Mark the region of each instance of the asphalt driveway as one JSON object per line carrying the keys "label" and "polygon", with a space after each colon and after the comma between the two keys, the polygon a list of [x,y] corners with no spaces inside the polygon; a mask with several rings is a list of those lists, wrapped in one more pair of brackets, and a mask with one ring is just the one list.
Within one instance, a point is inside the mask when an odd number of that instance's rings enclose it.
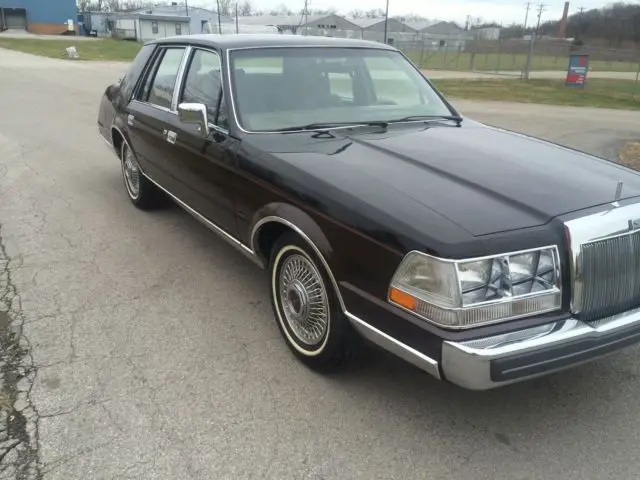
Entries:
{"label": "asphalt driveway", "polygon": [[[639,348],[548,378],[485,393],[472,393],[439,382],[387,354],[370,351],[346,373],[323,378],[297,363],[281,340],[268,303],[266,275],[179,209],[147,214],[134,208],[125,195],[118,163],[96,132],[97,103],[105,86],[119,77],[121,64],[82,64],[36,58],[0,49],[0,333],[2,388],[0,396],[0,478],[30,479],[243,479],[247,478],[290,479],[577,479],[635,478],[640,470],[640,375]],[[640,134],[640,113],[491,103],[456,102],[463,113],[476,119],[544,137],[614,159],[621,143]]]}

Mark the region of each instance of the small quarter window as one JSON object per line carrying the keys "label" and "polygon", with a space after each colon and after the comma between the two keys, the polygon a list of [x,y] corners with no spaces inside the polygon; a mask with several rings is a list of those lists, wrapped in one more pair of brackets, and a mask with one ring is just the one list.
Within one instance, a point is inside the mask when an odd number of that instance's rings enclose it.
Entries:
{"label": "small quarter window", "polygon": [[176,35],[181,35],[182,33],[182,25],[180,23],[176,23],[178,24],[175,24],[175,31]]}
{"label": "small quarter window", "polygon": [[158,34],[159,32],[158,23],[157,21],[153,21],[152,24],[152,33],[154,34]]}
{"label": "small quarter window", "polygon": [[215,53],[208,51],[197,49],[194,53],[184,82],[184,86],[180,102],[191,103],[200,103],[206,105],[208,114],[209,122],[220,126],[226,129],[226,111],[224,115],[225,119],[225,126],[218,124],[219,117],[218,114],[220,101],[222,92],[221,73],[221,64],[219,56]]}

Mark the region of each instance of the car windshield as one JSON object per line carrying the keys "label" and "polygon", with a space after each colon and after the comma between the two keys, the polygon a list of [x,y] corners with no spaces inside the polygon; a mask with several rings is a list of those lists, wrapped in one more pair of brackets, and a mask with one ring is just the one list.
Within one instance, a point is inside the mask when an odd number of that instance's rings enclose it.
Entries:
{"label": "car windshield", "polygon": [[311,125],[354,124],[370,122],[392,122],[411,117],[434,116],[449,116],[453,113],[429,84],[406,58],[397,51],[371,48],[328,48],[286,47],[282,48],[261,48],[230,51],[230,63],[233,100],[240,125],[247,131],[267,131],[290,130]]}

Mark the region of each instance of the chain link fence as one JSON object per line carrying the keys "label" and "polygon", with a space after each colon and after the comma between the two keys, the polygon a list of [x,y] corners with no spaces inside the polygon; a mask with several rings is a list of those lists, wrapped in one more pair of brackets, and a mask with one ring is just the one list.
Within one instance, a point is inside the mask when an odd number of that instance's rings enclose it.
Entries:
{"label": "chain link fence", "polygon": [[[427,34],[389,31],[387,34],[388,42],[401,50],[421,69],[459,71],[498,74],[521,77],[526,67],[530,41],[526,39],[494,40],[476,40],[468,33],[448,35]],[[590,58],[590,72],[597,72],[624,73],[617,78],[640,81],[640,50],[591,47],[576,47],[565,42],[537,39],[534,45],[530,70],[534,72],[558,72],[567,71],[570,54],[588,54]],[[384,31],[301,28],[297,34],[361,39],[384,42]]]}
{"label": "chain link fence", "polygon": [[[423,69],[467,71],[521,76],[526,67],[529,44],[528,40],[488,41],[466,41],[456,49],[443,48],[439,45],[434,46],[432,38],[398,42],[394,44]],[[538,40],[534,45],[531,64],[531,72],[550,72],[567,71],[570,54],[587,54],[590,58],[590,72],[611,72],[626,73],[623,78],[637,80],[640,75],[640,51],[589,47],[576,47],[563,42],[551,42]]]}

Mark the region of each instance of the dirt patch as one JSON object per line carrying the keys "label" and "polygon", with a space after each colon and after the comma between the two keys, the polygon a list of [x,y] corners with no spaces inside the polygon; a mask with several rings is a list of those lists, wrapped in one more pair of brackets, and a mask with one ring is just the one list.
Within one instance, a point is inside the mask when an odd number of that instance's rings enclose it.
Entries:
{"label": "dirt patch", "polygon": [[640,141],[633,141],[631,142],[627,142],[620,150],[618,155],[620,163],[636,170],[640,170]]}

